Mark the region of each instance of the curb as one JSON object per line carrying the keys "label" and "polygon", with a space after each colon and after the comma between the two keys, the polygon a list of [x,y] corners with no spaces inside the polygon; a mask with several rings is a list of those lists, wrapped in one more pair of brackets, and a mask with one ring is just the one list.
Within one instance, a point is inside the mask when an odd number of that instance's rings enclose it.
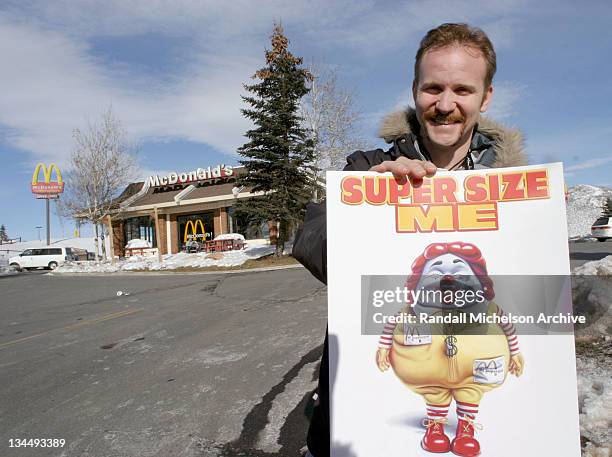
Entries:
{"label": "curb", "polygon": [[289,265],[268,267],[233,270],[200,271],[189,271],[185,272],[169,270],[161,271],[128,271],[106,272],[85,272],[81,273],[75,272],[68,272],[64,273],[60,272],[50,272],[43,275],[48,276],[110,276],[155,276],[178,275],[213,275],[254,273],[281,270],[304,268],[302,264],[297,264],[293,265]]}

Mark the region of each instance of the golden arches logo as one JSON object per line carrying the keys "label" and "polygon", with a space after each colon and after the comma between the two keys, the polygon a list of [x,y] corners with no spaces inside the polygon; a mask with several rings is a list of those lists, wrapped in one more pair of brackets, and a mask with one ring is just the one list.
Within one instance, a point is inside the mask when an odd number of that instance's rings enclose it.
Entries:
{"label": "golden arches logo", "polygon": [[32,184],[37,184],[39,175],[41,170],[43,171],[44,183],[51,183],[51,173],[55,168],[56,174],[56,178],[57,178],[55,182],[62,183],[62,177],[61,173],[59,169],[55,163],[51,163],[48,168],[44,163],[37,163],[32,179]]}
{"label": "golden arches logo", "polygon": [[[48,167],[43,163],[38,163],[35,168],[32,178],[31,188],[33,193],[48,196],[56,195],[63,192],[64,188],[64,184],[60,170],[55,163],[51,163]],[[55,170],[56,180],[51,182],[51,176],[54,169]],[[43,182],[39,181],[39,177],[41,170],[43,175]]]}
{"label": "golden arches logo", "polygon": [[186,243],[190,235],[189,231],[191,226],[191,235],[195,238],[198,233],[196,228],[200,227],[203,238],[207,237],[206,236],[204,225],[201,219],[195,221],[191,220],[187,221],[185,228],[184,235],[184,243]]}

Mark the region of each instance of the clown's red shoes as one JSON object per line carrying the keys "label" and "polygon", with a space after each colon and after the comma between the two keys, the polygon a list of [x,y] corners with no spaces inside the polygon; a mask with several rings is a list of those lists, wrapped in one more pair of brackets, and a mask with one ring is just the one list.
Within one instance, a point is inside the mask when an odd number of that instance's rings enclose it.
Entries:
{"label": "clown's red shoes", "polygon": [[455,437],[452,441],[450,450],[456,455],[464,457],[477,457],[480,453],[480,444],[474,437],[474,427],[472,421],[465,420],[460,418],[458,424]]}
{"label": "clown's red shoes", "polygon": [[426,432],[421,442],[421,445],[424,450],[434,453],[445,453],[451,451],[451,445],[450,440],[444,432],[444,427],[445,419],[439,420],[426,419],[424,424],[427,428]]}

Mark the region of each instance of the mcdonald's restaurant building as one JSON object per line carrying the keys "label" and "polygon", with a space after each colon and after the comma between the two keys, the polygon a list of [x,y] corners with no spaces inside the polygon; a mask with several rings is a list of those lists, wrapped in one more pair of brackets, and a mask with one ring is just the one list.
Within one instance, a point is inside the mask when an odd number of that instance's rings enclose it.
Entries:
{"label": "mcdonald's restaurant building", "polygon": [[219,235],[230,233],[240,233],[248,240],[269,240],[271,231],[275,236],[275,227],[271,224],[251,225],[247,224],[235,215],[233,208],[237,200],[251,197],[255,194],[236,186],[236,177],[245,172],[244,167],[231,167],[222,164],[185,172],[173,172],[163,176],[151,176],[145,182],[131,183],[117,199],[117,210],[107,218],[114,256],[122,257],[126,255],[126,247],[131,240],[137,239],[146,240],[155,250],[160,249],[162,254],[183,252],[189,240],[206,241],[212,240]]}

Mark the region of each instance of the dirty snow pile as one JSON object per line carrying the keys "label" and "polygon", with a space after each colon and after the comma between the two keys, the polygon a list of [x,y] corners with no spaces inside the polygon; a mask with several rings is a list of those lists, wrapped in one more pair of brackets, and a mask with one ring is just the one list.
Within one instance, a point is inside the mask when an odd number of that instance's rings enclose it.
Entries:
{"label": "dirty snow pile", "polygon": [[601,215],[603,206],[607,198],[612,198],[612,189],[606,187],[586,185],[577,185],[569,189],[569,198],[567,204],[568,234],[569,238],[582,238],[590,236],[592,223]]}
{"label": "dirty snow pile", "polygon": [[601,338],[610,338],[610,329],[612,329],[612,254],[600,260],[588,262],[581,266],[574,269],[572,279],[572,300],[575,314],[586,317],[586,324],[577,327],[577,336],[594,340]]}
{"label": "dirty snow pile", "polygon": [[105,262],[67,262],[56,269],[53,273],[108,273],[122,271],[130,271],[141,270],[156,271],[173,270],[181,268],[193,268],[238,266],[251,259],[256,259],[274,253],[276,247],[272,245],[252,245],[243,250],[229,251],[217,253],[183,253],[163,255],[161,264],[156,256],[132,256],[126,259],[116,260],[114,264],[109,261]]}
{"label": "dirty snow pile", "polygon": [[[578,393],[581,435],[583,440],[583,456],[590,457],[611,457],[610,451],[612,446],[612,429],[610,425],[612,421],[612,366],[610,353],[599,358],[579,354],[577,358],[578,388]],[[601,342],[592,346],[597,351],[606,351]]]}
{"label": "dirty snow pile", "polygon": [[575,314],[586,316],[586,324],[577,327],[577,335],[593,339],[606,338],[610,339],[610,329],[612,329],[612,254],[600,260],[588,262],[572,270],[572,300]]}
{"label": "dirty snow pile", "polygon": [[586,457],[612,457],[612,337],[609,332],[612,327],[612,255],[597,261],[588,262],[573,270],[572,285],[572,296],[575,313],[587,316],[587,325],[576,329],[576,339],[582,342],[577,345],[577,369],[581,435],[583,447],[582,454]]}
{"label": "dirty snow pile", "polygon": [[600,260],[593,261],[587,262],[573,270],[573,274],[578,275],[606,276],[612,276],[612,255],[608,255],[608,256]]}
{"label": "dirty snow pile", "polygon": [[2,266],[1,268],[0,266],[0,276],[6,276],[18,274],[19,273],[15,270],[6,266]]}

